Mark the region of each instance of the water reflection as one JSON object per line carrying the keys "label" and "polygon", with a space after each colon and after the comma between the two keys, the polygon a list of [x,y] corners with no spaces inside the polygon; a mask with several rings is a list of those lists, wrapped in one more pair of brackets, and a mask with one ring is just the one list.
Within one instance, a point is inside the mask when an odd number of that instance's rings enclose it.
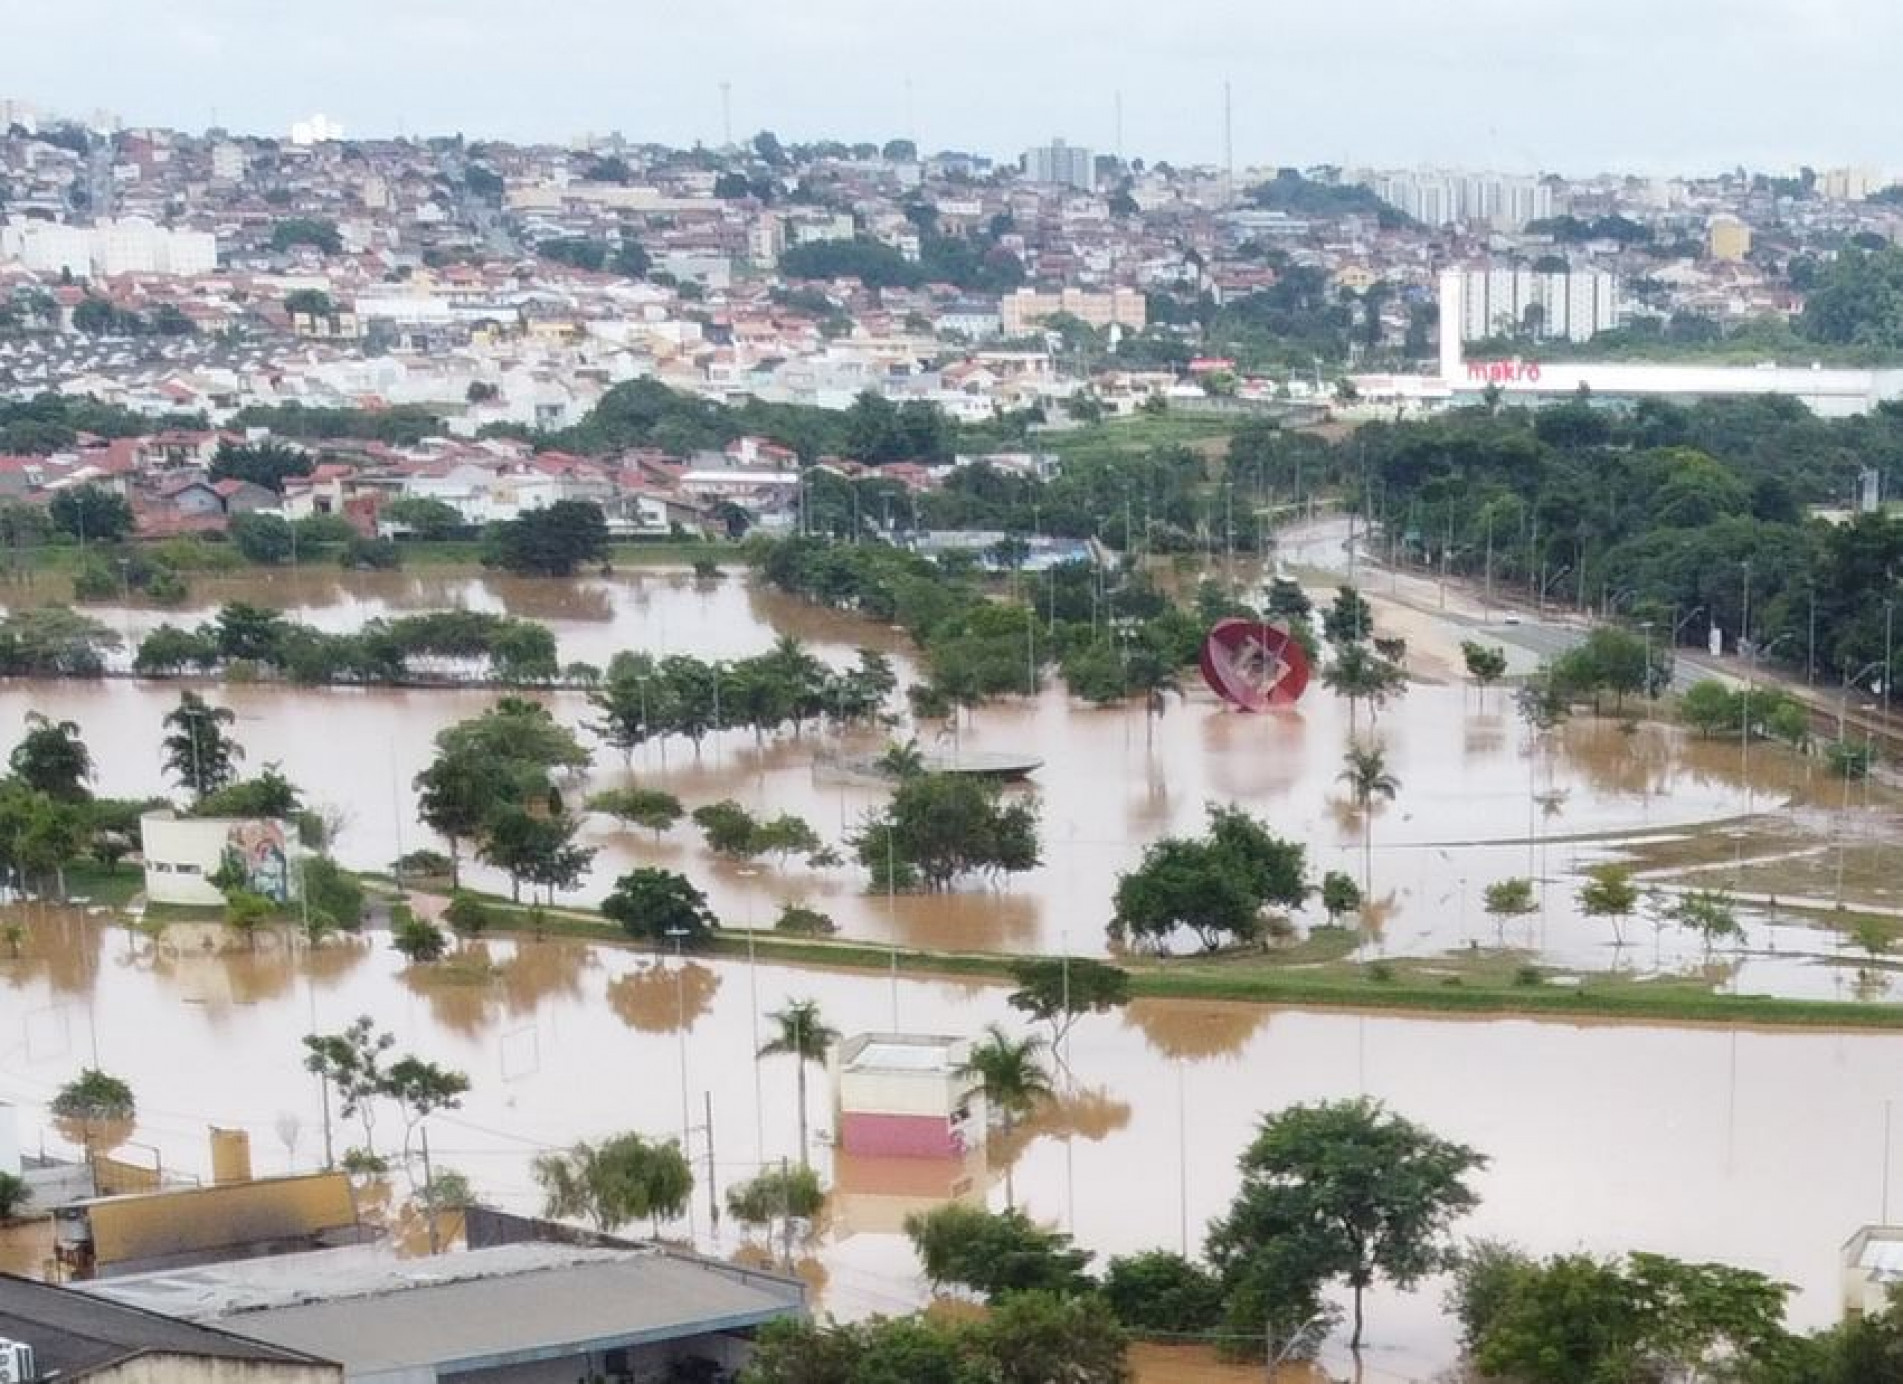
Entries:
{"label": "water reflection", "polygon": [[673,964],[656,959],[609,982],[606,992],[611,1009],[631,1028],[646,1033],[677,1033],[684,1027],[690,1030],[710,1010],[721,983],[721,976],[706,965],[695,962]]}
{"label": "water reflection", "polygon": [[[176,925],[167,929],[150,951],[147,969],[157,979],[173,989],[184,1003],[202,1005],[211,1016],[224,1017],[235,1007],[273,1000],[289,992],[300,976],[299,957],[286,934],[262,932],[248,944],[213,926],[197,929]],[[327,961],[338,961],[361,949],[352,944],[328,948]]]}
{"label": "water reflection", "polygon": [[594,962],[589,947],[570,940],[542,940],[467,943],[439,962],[407,966],[400,973],[408,992],[424,1001],[432,1018],[444,1027],[474,1037],[504,1017],[531,1015],[545,1000],[582,998],[582,977]]}
{"label": "water reflection", "polygon": [[0,977],[16,988],[41,980],[61,995],[90,994],[99,970],[105,930],[82,909],[29,902],[0,909],[0,927],[5,929],[5,940],[0,942]]}
{"label": "water reflection", "polygon": [[1232,1057],[1241,1051],[1269,1021],[1270,1011],[1264,1007],[1217,1001],[1189,1003],[1141,998],[1131,1001],[1122,1013],[1124,1023],[1139,1031],[1155,1053],[1171,1060],[1201,1061],[1217,1057]]}

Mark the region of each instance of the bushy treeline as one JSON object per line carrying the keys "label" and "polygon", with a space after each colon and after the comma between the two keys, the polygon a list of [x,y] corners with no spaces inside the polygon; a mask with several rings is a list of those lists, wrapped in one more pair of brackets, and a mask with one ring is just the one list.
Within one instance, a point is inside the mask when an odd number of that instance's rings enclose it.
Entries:
{"label": "bushy treeline", "polygon": [[1888,405],[1856,418],[1821,420],[1794,399],[1709,401],[1690,408],[1649,400],[1624,413],[1583,400],[1538,411],[1472,409],[1429,421],[1368,425],[1338,448],[1352,464],[1356,499],[1407,555],[1522,591],[1652,621],[1663,639],[1677,626],[1682,640],[1701,641],[1710,622],[1733,644],[1740,634],[1785,665],[1804,669],[1813,656],[1821,676],[1855,669],[1885,656],[1885,609],[1903,572],[1903,521],[1879,512],[1837,525],[1808,517],[1813,506],[1846,506],[1865,467],[1893,476],[1903,464],[1903,407]]}
{"label": "bushy treeline", "polygon": [[371,621],[353,633],[329,633],[298,622],[280,612],[242,603],[229,603],[211,619],[189,629],[165,623],[144,638],[134,657],[134,671],[147,675],[264,670],[301,684],[394,683],[428,674],[431,662],[453,664],[462,675],[510,684],[547,682],[561,674],[554,635],[539,623],[486,612],[449,609]]}

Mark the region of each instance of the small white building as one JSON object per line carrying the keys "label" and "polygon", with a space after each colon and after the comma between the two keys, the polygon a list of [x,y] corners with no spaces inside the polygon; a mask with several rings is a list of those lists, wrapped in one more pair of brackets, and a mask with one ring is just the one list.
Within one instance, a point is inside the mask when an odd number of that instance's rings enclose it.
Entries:
{"label": "small white building", "polygon": [[145,814],[141,820],[145,894],[149,902],[194,907],[219,907],[225,898],[211,880],[230,862],[241,871],[249,889],[281,904],[296,896],[294,859],[302,853],[293,825],[280,820],[219,817],[181,817],[167,808]]}
{"label": "small white building", "polygon": [[960,1159],[985,1142],[987,1110],[980,1082],[960,1070],[971,1052],[967,1040],[933,1035],[870,1033],[844,1039],[834,1051],[834,1078],[838,1107],[838,1147],[848,1154],[903,1158]]}
{"label": "small white building", "polygon": [[1846,1316],[1883,1313],[1889,1309],[1893,1292],[1903,1283],[1903,1227],[1866,1225],[1846,1242],[1842,1251],[1842,1310]]}

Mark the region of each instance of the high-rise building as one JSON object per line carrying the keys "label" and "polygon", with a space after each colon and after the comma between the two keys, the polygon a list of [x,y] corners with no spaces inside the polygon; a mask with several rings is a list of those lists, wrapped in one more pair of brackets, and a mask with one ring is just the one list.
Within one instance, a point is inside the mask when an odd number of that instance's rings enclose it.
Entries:
{"label": "high-rise building", "polygon": [[1068,145],[1061,139],[1054,138],[1049,146],[1040,146],[1027,150],[1024,156],[1024,172],[1027,180],[1036,183],[1063,185],[1087,192],[1095,190],[1095,168],[1093,154],[1088,148]]}
{"label": "high-rise building", "polygon": [[341,141],[344,136],[344,127],[319,112],[306,120],[293,122],[290,132],[290,142],[296,147],[305,147],[331,141]]}
{"label": "high-rise building", "polygon": [[211,165],[213,177],[223,182],[237,182],[242,180],[245,174],[248,161],[243,147],[231,141],[221,141],[213,145],[211,152]]}
{"label": "high-rise building", "polygon": [[1844,167],[1825,171],[1819,178],[1818,186],[1824,198],[1837,201],[1862,201],[1885,185],[1885,181],[1875,170],[1865,167]]}
{"label": "high-rise building", "polygon": [[[1528,335],[1536,340],[1563,339],[1580,343],[1619,325],[1621,310],[1617,278],[1602,271],[1541,272],[1519,267],[1491,268],[1448,271],[1442,282],[1453,279],[1458,289],[1460,341],[1469,342],[1504,336]],[[1443,287],[1443,330],[1449,298]]]}
{"label": "high-rise building", "polygon": [[209,232],[168,230],[142,218],[130,218],[83,227],[31,220],[0,226],[0,259],[15,259],[37,272],[57,273],[63,270],[82,277],[140,273],[186,277],[211,273],[216,269],[216,238]]}
{"label": "high-rise building", "polygon": [[1424,225],[1470,224],[1515,233],[1529,222],[1550,217],[1553,213],[1552,188],[1536,177],[1485,173],[1462,174],[1428,171],[1369,174],[1362,181],[1383,200]]}

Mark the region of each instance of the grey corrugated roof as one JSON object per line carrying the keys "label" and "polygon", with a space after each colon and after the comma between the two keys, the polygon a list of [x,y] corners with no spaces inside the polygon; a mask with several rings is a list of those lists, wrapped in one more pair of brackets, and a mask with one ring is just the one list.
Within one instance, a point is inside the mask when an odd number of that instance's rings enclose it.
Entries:
{"label": "grey corrugated roof", "polygon": [[114,1302],[109,1302],[46,1283],[0,1274],[0,1338],[31,1344],[41,1375],[80,1376],[114,1363],[152,1353],[300,1364],[320,1363],[292,1350]]}
{"label": "grey corrugated roof", "polygon": [[618,1251],[536,1243],[505,1246],[404,1262],[361,1251],[334,1251],[111,1280],[89,1285],[90,1293],[139,1301],[170,1300],[178,1310],[235,1332],[341,1362],[352,1376],[424,1365],[467,1368],[520,1362],[749,1327],[802,1310],[800,1287],[783,1279],[648,1250]]}

